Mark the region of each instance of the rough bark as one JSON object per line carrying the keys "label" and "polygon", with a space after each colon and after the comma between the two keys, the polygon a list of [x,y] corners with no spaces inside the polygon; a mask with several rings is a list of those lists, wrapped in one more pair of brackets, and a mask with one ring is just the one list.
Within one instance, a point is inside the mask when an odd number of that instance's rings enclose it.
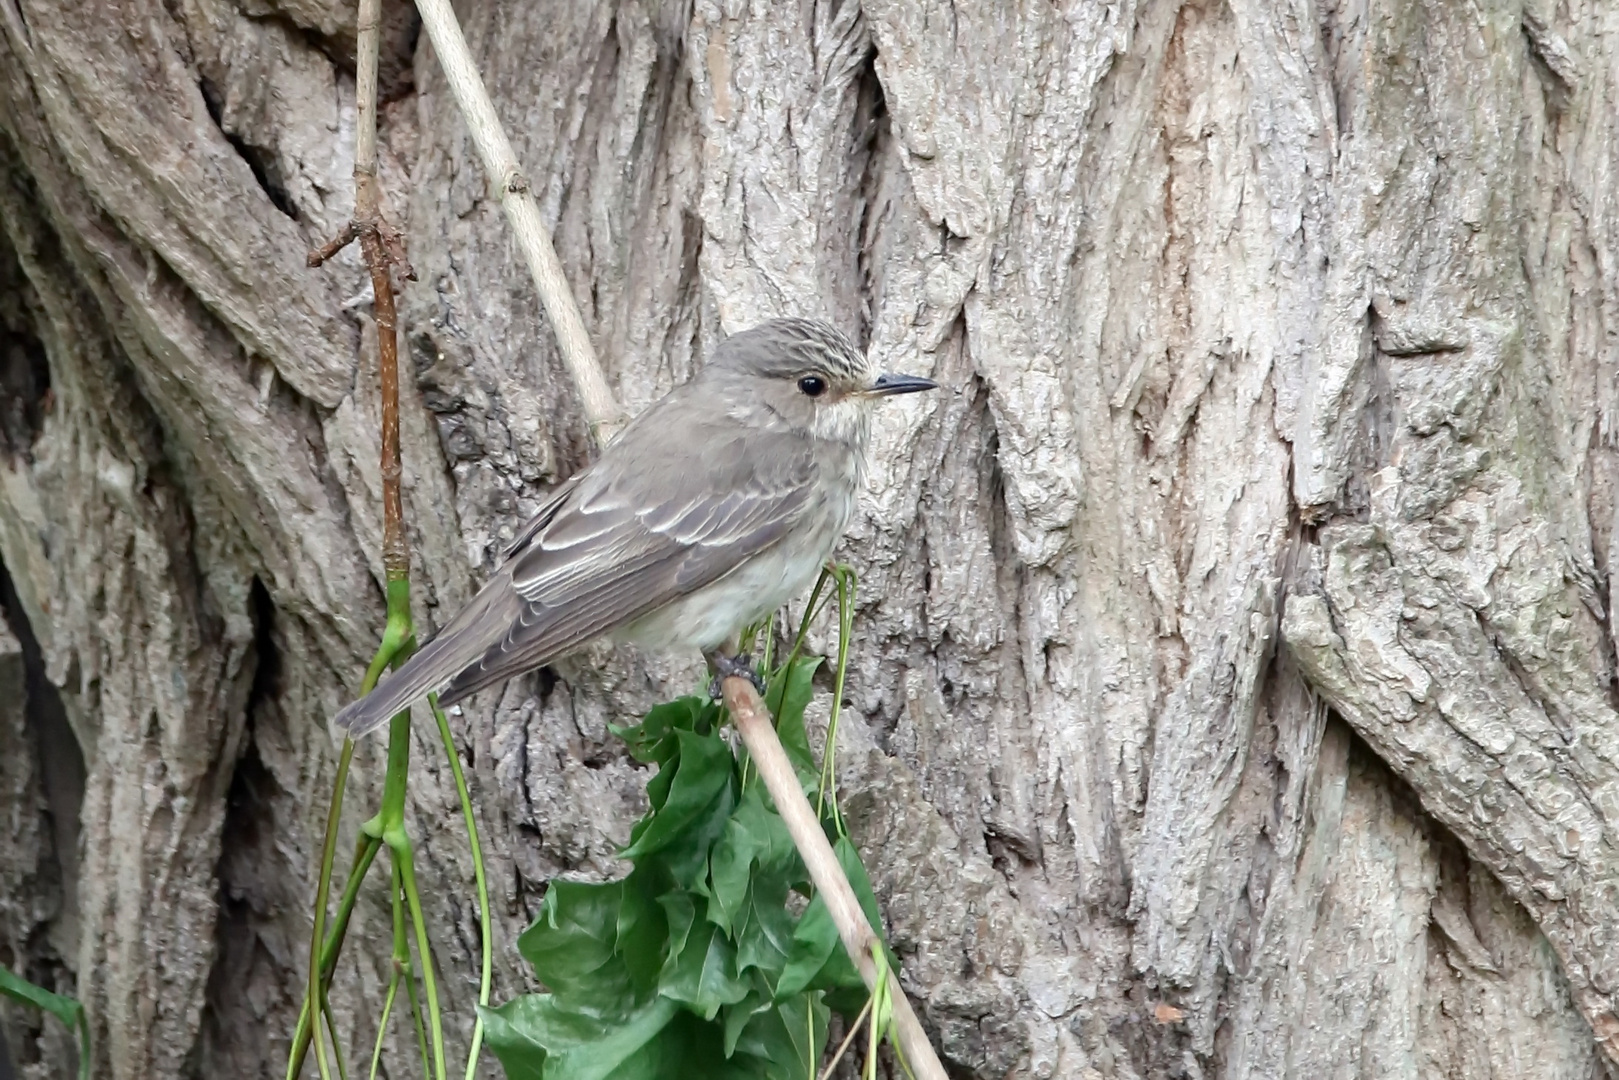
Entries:
{"label": "rough bark", "polygon": [[[933,374],[958,392],[887,408],[869,496],[844,548],[862,583],[841,772],[849,817],[876,881],[908,989],[952,1068],[973,1077],[1602,1076],[1619,1049],[1619,742],[1611,624],[1619,290],[1619,8],[1592,0],[1354,0],[784,4],[477,1],[460,12],[619,395],[632,412],[686,376],[718,337],[776,313],[829,316],[899,369]],[[95,1021],[102,1077],[278,1076],[296,1015],[321,821],[335,757],[324,722],[353,690],[382,623],[375,335],[354,253],[311,271],[302,256],[347,218],[352,204],[352,7],[334,0],[0,0],[0,544],[10,636],[0,646],[0,962],[83,998]],[[384,37],[382,189],[421,279],[403,294],[405,493],[422,627],[464,602],[527,510],[588,458],[590,444],[542,315],[428,47],[393,0]],[[528,985],[512,943],[556,874],[611,875],[645,780],[604,727],[696,682],[696,663],[598,650],[479,698],[454,719],[491,856],[501,998]],[[478,926],[452,788],[429,738],[418,743],[411,811],[453,1026],[470,1028]],[[345,1036],[370,1031],[387,973],[380,889],[365,897],[334,995]],[[36,1018],[0,1005],[0,1030],[22,1077],[67,1076],[66,1039]],[[369,745],[358,755],[350,828],[375,800],[383,762]]]}

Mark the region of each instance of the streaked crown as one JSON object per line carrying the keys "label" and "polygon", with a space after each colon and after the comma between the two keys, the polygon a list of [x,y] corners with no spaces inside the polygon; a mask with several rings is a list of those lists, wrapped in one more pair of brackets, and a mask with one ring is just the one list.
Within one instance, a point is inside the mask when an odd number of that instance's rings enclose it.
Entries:
{"label": "streaked crown", "polygon": [[774,378],[792,378],[810,369],[823,372],[834,380],[864,384],[870,371],[868,359],[845,335],[826,323],[798,318],[777,318],[731,336],[718,345],[709,363],[710,367]]}

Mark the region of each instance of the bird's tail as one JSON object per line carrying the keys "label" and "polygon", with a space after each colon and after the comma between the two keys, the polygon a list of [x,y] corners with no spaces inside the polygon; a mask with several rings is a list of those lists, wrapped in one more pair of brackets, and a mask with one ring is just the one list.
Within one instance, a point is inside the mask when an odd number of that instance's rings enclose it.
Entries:
{"label": "bird's tail", "polygon": [[378,728],[422,696],[437,689],[474,662],[506,633],[516,613],[505,610],[515,606],[516,598],[509,582],[497,577],[453,621],[394,672],[384,675],[372,692],[341,709],[329,724],[333,738],[360,738]]}

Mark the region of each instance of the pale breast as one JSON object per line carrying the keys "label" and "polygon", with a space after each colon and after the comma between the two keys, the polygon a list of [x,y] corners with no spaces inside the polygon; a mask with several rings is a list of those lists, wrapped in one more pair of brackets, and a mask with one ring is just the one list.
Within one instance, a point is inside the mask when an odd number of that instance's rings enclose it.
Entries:
{"label": "pale breast", "polygon": [[798,529],[710,585],[636,621],[613,637],[654,651],[711,650],[721,646],[748,625],[758,621],[809,590],[849,522],[856,500],[851,476],[840,476],[822,485],[822,493]]}

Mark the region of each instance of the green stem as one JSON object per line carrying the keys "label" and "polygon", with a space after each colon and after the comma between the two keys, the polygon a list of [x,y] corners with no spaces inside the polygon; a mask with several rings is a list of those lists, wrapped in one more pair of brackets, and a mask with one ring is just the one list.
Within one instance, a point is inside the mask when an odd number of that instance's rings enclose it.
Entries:
{"label": "green stem", "polygon": [[[403,829],[405,798],[408,785],[408,772],[410,752],[410,732],[409,711],[408,707],[391,718],[389,729],[388,756],[381,809],[364,827],[367,834],[385,838],[391,828]],[[401,661],[414,651],[414,637],[410,612],[410,584],[407,578],[393,578],[387,584],[388,608],[388,622],[384,634],[384,644],[395,643],[395,652]]]}
{"label": "green stem", "polygon": [[835,760],[836,738],[843,700],[854,609],[854,597],[857,580],[854,570],[844,564],[833,568],[832,575],[836,582],[839,607],[839,629],[838,660],[834,683],[834,689],[823,761],[821,782],[817,797],[816,813],[819,818],[828,799],[835,828],[840,837],[847,838],[847,832],[837,802],[835,788]]}
{"label": "green stem", "polygon": [[[811,622],[818,612],[818,602],[831,573],[830,564],[822,569],[805,610],[792,647],[785,661],[781,667],[781,671],[789,671],[801,652]],[[784,699],[786,683],[784,679],[781,684],[781,689],[774,704],[766,703],[773,715],[779,712]]]}
{"label": "green stem", "polygon": [[322,952],[321,965],[323,990],[328,990],[332,979],[336,960],[342,947],[361,885],[380,848],[380,839],[362,834],[357,841],[355,859],[335,916],[332,928]]}
{"label": "green stem", "polygon": [[398,863],[394,862],[392,868],[391,906],[393,921],[393,964],[404,973],[413,1026],[417,1037],[419,1056],[423,1071],[424,1080],[431,1080],[429,1062],[430,1058],[411,959],[402,886],[402,875]]}
{"label": "green stem", "polygon": [[410,919],[415,932],[417,952],[427,1003],[429,1025],[432,1043],[435,1080],[446,1080],[445,1061],[442,1026],[434,968],[415,876],[411,844],[402,827],[385,835],[385,841],[389,846],[399,870],[407,902]]}
{"label": "green stem", "polygon": [[[344,739],[327,818],[322,855],[318,878],[313,930],[310,945],[308,980],[305,991],[305,1008],[310,1020],[309,1028],[314,1042],[317,1065],[322,1080],[331,1080],[324,1049],[323,1026],[319,1021],[318,1005],[320,1001],[321,961],[321,946],[324,941],[325,920],[343,796],[354,747],[352,740]],[[289,1057],[288,1080],[296,1076],[293,1059]],[[297,1055],[297,1066],[301,1068],[301,1055]]]}
{"label": "green stem", "polygon": [[379,1022],[367,1080],[376,1080],[383,1044],[385,1039],[387,1024],[390,1018],[400,981],[400,970],[396,964],[390,978],[384,1005]]}
{"label": "green stem", "polygon": [[338,1036],[327,993],[323,987],[320,1000],[321,1009],[330,1038],[340,1080],[347,1080],[348,1075],[345,1059]]}
{"label": "green stem", "polygon": [[[421,1077],[425,1080],[433,1080],[427,1073],[427,1036],[421,1027],[421,1002],[416,1001],[416,975],[410,961],[410,934],[405,933],[405,892],[400,884],[403,878],[396,860],[392,869],[393,879],[389,892],[389,909],[393,914],[393,968],[405,982],[405,995],[410,1001],[411,1022],[416,1030],[416,1054],[421,1060]],[[376,1038],[383,1038],[379,1030]]]}
{"label": "green stem", "polygon": [[[439,706],[436,694],[429,694],[428,701],[452,772],[468,835],[472,855],[480,923],[481,947],[481,968],[478,1005],[488,1007],[492,980],[492,929],[486,877],[482,851],[471,802],[461,763],[445,713]],[[466,1080],[474,1080],[479,1053],[484,1033],[484,1024],[480,1009],[474,1028],[466,1068]]]}
{"label": "green stem", "polygon": [[[343,798],[354,751],[353,740],[344,739],[327,818],[317,888],[313,930],[310,941],[309,970],[299,1027],[289,1056],[287,1080],[293,1080],[301,1070],[308,1045],[302,1036],[306,1029],[314,1044],[318,1070],[323,1080],[331,1080],[324,1047],[323,1025],[316,1021],[323,995],[323,983],[328,981],[340,950],[341,936],[334,933],[331,950],[327,950],[326,917]],[[372,692],[384,669],[407,653],[413,642],[409,604],[409,581],[395,578],[387,584],[387,621],[381,643],[362,681],[361,696]],[[342,930],[345,935],[349,911],[364,873],[352,874],[344,893],[349,905],[342,915]],[[393,741],[391,737],[388,782],[395,781]],[[398,800],[402,814],[404,776],[400,775]],[[404,753],[408,768],[408,729]]]}
{"label": "green stem", "polygon": [[774,627],[776,615],[773,611],[764,622],[762,632],[764,636],[764,643],[760,651],[761,655],[760,670],[767,674],[774,668],[772,664],[775,644]]}
{"label": "green stem", "polygon": [[431,1080],[430,1067],[430,1055],[427,1036],[422,1016],[421,1002],[413,972],[406,980],[407,994],[414,1030],[417,1038],[419,1057],[422,1067],[424,1080]]}
{"label": "green stem", "polygon": [[[378,838],[362,835],[358,840],[354,859],[331,929],[327,935],[320,958],[321,988],[323,996],[328,992],[360,887],[381,845]],[[301,1007],[289,1064],[289,1080],[301,1072],[311,1040],[309,1001],[306,993]]]}

